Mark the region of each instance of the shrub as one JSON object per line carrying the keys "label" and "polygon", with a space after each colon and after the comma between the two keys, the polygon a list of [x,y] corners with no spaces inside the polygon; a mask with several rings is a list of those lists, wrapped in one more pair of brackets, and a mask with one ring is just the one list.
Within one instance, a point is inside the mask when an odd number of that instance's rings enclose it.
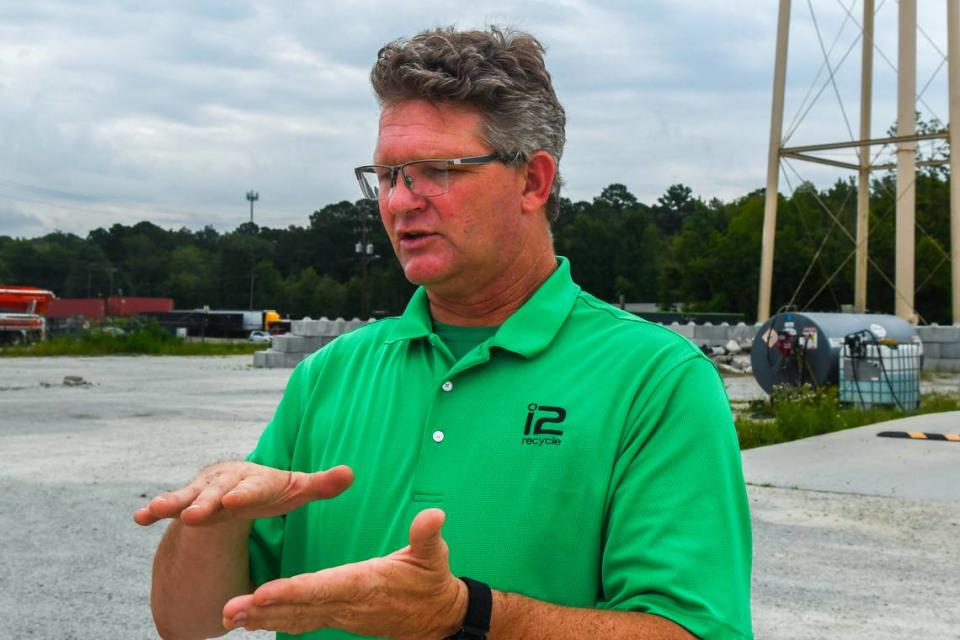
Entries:
{"label": "shrub", "polygon": [[895,407],[879,406],[860,408],[839,403],[837,389],[834,385],[815,388],[809,386],[795,387],[775,387],[769,401],[755,401],[750,404],[750,415],[736,419],[736,426],[742,449],[789,441],[919,414],[960,410],[960,397],[942,394],[929,394],[922,397],[920,407],[915,411],[905,412]]}

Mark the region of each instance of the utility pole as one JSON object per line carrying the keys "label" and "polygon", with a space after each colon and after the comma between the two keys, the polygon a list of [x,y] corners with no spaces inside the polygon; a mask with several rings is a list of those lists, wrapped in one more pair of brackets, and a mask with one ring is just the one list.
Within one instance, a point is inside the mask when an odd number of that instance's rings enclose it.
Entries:
{"label": "utility pole", "polygon": [[108,297],[112,297],[114,290],[114,275],[118,268],[113,266],[105,267],[109,280],[109,292]]}
{"label": "utility pole", "polygon": [[362,285],[361,308],[361,315],[364,319],[369,317],[369,298],[367,274],[369,262],[379,257],[374,252],[374,246],[369,240],[369,217],[366,211],[360,212],[360,241],[354,245],[355,252],[359,257],[361,263]]}
{"label": "utility pole", "polygon": [[[255,272],[256,256],[252,252],[251,257],[250,280],[248,309],[253,311],[254,286]],[[251,190],[246,193],[246,198],[250,203],[250,224],[254,225],[254,202],[259,199],[259,194],[255,191]]]}
{"label": "utility pole", "polygon": [[258,200],[259,196],[258,192],[251,190],[246,193],[246,198],[250,203],[250,223],[253,224],[254,220],[254,202]]}

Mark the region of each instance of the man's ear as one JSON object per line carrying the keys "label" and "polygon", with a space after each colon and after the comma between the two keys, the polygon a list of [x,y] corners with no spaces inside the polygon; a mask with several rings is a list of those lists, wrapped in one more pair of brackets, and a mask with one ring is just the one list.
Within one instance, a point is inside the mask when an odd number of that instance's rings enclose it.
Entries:
{"label": "man's ear", "polygon": [[557,164],[554,158],[547,152],[543,150],[537,150],[531,154],[530,158],[525,165],[525,181],[521,198],[521,206],[524,213],[532,213],[540,211],[544,208],[550,195],[557,172]]}

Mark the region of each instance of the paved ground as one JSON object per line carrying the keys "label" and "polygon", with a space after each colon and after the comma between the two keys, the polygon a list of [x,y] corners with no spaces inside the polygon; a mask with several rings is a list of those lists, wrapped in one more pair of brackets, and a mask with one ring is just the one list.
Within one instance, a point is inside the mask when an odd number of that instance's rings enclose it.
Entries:
{"label": "paved ground", "polygon": [[954,607],[960,592],[960,562],[956,554],[960,540],[960,443],[880,438],[876,434],[882,431],[919,431],[953,433],[960,431],[960,411],[905,419],[743,452],[744,470],[750,491],[755,540],[754,607],[756,637],[812,638],[960,638],[960,612]]}
{"label": "paved ground", "polygon": [[[278,399],[290,371],[251,368],[249,356],[222,358],[61,358],[0,360],[0,542],[0,638],[76,639],[97,638],[155,638],[148,606],[150,562],[162,527],[139,528],[129,516],[149,495],[176,487],[209,461],[239,457],[251,448]],[[876,444],[869,434],[850,434],[850,440],[796,454],[774,446],[745,453],[755,537],[754,618],[757,638],[960,638],[960,563],[955,555],[960,534],[960,503],[919,494],[882,494],[878,483],[846,487],[851,493],[834,493],[835,487],[802,483],[797,478],[825,481],[830,469],[853,468],[853,446],[865,458],[864,442]],[[960,443],[939,443],[937,469],[916,468],[931,476],[958,468]],[[759,391],[748,377],[727,380],[732,399],[748,399]],[[909,458],[933,443],[894,440],[899,452],[893,459]],[[82,376],[89,385],[63,386],[64,376]],[[267,637],[262,635],[235,633],[228,637]],[[803,471],[807,463],[819,465],[813,473]]]}

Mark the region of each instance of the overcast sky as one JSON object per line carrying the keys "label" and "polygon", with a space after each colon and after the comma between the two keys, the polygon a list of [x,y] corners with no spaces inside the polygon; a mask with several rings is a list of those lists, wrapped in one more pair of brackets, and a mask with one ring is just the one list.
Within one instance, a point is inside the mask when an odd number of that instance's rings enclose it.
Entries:
{"label": "overcast sky", "polygon": [[[378,112],[366,75],[381,44],[435,25],[480,26],[503,23],[532,32],[548,47],[547,63],[568,114],[567,147],[561,165],[567,181],[566,197],[590,200],[613,181],[625,184],[642,202],[653,203],[672,183],[687,183],[702,198],[732,199],[765,185],[778,2],[771,0],[539,0],[448,3],[365,0],[263,2],[236,0],[200,1],[0,0],[0,235],[32,237],[58,229],[83,235],[94,227],[149,220],[166,227],[233,229],[250,216],[245,192],[257,190],[256,222],[270,226],[305,225],[310,213],[328,203],[360,197],[351,168],[371,160]],[[851,139],[833,86],[822,71],[822,47],[829,51],[850,129],[858,131],[861,0],[794,0],[791,29],[786,126],[793,124],[810,88],[821,95],[790,138],[791,145]],[[944,0],[920,1],[917,84],[924,92],[918,110],[947,121],[945,67],[936,72],[946,48]],[[877,0],[877,45],[873,136],[882,135],[895,119],[895,77],[884,56],[895,66],[897,0]],[[795,162],[787,177],[828,184],[843,174]]]}

